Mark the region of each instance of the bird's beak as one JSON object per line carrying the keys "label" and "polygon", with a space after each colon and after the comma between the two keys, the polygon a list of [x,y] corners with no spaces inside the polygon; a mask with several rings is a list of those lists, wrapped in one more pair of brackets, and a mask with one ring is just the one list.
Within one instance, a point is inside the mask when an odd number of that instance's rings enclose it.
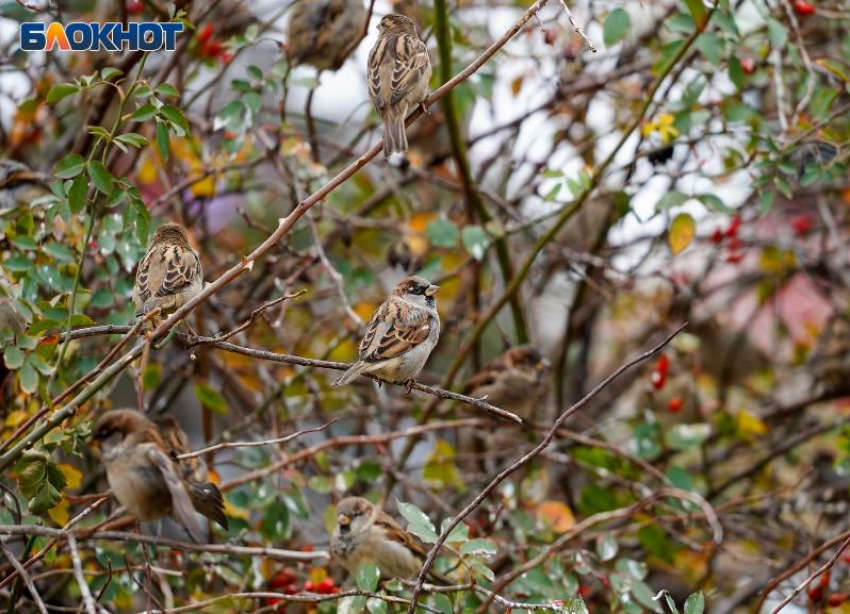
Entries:
{"label": "bird's beak", "polygon": [[351,523],[351,518],[343,514],[338,515],[338,522],[339,526],[344,527],[348,527]]}
{"label": "bird's beak", "polygon": [[537,363],[536,367],[537,371],[541,372],[547,370],[551,367],[551,362],[548,358],[543,358]]}
{"label": "bird's beak", "polygon": [[431,284],[425,291],[426,296],[432,296],[438,292],[440,288],[439,286]]}

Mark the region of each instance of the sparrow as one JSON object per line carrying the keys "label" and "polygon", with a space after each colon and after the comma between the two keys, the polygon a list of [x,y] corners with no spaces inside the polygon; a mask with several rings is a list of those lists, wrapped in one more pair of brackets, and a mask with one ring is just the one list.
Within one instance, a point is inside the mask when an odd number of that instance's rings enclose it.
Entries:
{"label": "sparrow", "polygon": [[425,100],[432,71],[429,54],[425,43],[419,38],[413,21],[404,15],[390,14],[382,18],[378,26],[379,37],[368,58],[368,88],[370,97],[384,124],[384,154],[388,159],[395,153],[405,160],[408,144],[405,129],[405,119],[410,111]]}
{"label": "sparrow", "polygon": [[181,225],[169,222],[161,225],[156,229],[149,248],[138,266],[133,293],[133,300],[136,307],[136,317],[142,316],[157,308],[161,308],[161,316],[172,313],[201,292],[203,285],[203,273],[199,257],[189,244],[186,229]]}
{"label": "sparrow", "polygon": [[[337,522],[330,539],[331,553],[350,574],[356,575],[358,567],[366,563],[373,563],[378,567],[383,579],[396,578],[411,579],[420,573],[427,554],[425,547],[415,536],[401,528],[397,522],[377,506],[366,499],[359,497],[349,497],[340,501],[337,506]],[[432,578],[446,584],[452,584],[447,578],[435,572],[429,572]]]}
{"label": "sparrow", "polygon": [[367,14],[361,0],[297,0],[293,6],[288,25],[289,56],[293,65],[309,64],[320,71],[327,70],[335,71],[339,69],[353,50],[364,27]]}
{"label": "sparrow", "polygon": [[226,529],[228,525],[221,493],[213,483],[202,483],[192,479],[186,466],[176,460],[176,452],[169,447],[157,426],[140,412],[133,410],[111,410],[100,416],[93,430],[93,438],[99,445],[111,492],[122,506],[140,521],[150,521],[169,516],[186,530],[195,541],[202,532],[195,511],[210,518]]}
{"label": "sparrow", "polygon": [[23,205],[28,205],[35,199],[49,193],[46,177],[31,170],[26,164],[10,159],[0,158],[0,213]]}
{"label": "sparrow", "polygon": [[509,349],[503,354],[487,364],[469,380],[463,393],[476,398],[486,396],[489,403],[512,412],[524,419],[530,419],[546,395],[548,388],[551,362],[536,348],[530,345],[524,345]]}
{"label": "sparrow", "polygon": [[386,301],[376,311],[367,325],[367,331],[359,346],[359,359],[332,385],[337,386],[348,384],[361,374],[369,374],[387,382],[396,383],[406,382],[409,387],[423,367],[438,341],[440,333],[440,323],[434,295],[440,288],[419,277],[409,277],[397,284]]}

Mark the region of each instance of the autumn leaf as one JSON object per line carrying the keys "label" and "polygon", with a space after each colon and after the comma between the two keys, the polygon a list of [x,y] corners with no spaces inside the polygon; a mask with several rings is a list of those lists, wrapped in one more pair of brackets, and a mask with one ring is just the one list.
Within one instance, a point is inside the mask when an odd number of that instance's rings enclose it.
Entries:
{"label": "autumn leaf", "polygon": [[571,529],[575,526],[576,522],[574,515],[570,507],[566,504],[562,502],[553,500],[546,500],[537,507],[537,514],[539,518],[552,526],[555,531],[563,533]]}
{"label": "autumn leaf", "polygon": [[696,230],[696,224],[694,219],[689,213],[680,213],[672,221],[668,235],[668,242],[673,255],[677,255],[689,246],[695,236]]}

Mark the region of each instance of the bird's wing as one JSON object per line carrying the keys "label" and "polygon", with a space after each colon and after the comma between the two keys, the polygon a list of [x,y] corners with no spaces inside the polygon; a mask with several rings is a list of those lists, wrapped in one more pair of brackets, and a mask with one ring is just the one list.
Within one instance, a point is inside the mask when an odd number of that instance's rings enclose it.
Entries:
{"label": "bird's wing", "polygon": [[495,383],[500,375],[507,370],[507,366],[502,361],[498,360],[485,366],[469,380],[464,388],[464,394],[468,393],[472,391]]}
{"label": "bird's wing", "polygon": [[391,298],[382,305],[369,322],[368,329],[360,347],[360,359],[365,362],[374,363],[400,356],[426,340],[431,332],[432,318],[426,310],[414,308],[400,300]]}
{"label": "bird's wing", "polygon": [[149,250],[141,260],[137,269],[134,290],[134,299],[138,306],[142,305],[150,299],[152,293],[150,288],[154,287],[154,277],[158,277],[152,269],[151,263],[156,259],[155,250]]}
{"label": "bird's wing", "polygon": [[164,273],[161,284],[158,289],[155,296],[160,298],[176,294],[200,281],[202,277],[201,265],[197,255],[193,250],[171,245],[165,252],[164,265]]}
{"label": "bird's wing", "polygon": [[175,520],[188,531],[193,540],[197,540],[201,533],[193,505],[185,484],[178,474],[174,463],[170,457],[160,449],[153,447],[146,453],[150,461],[160,470],[172,499],[172,514]]}
{"label": "bird's wing", "polygon": [[384,513],[380,513],[375,521],[375,525],[383,529],[387,538],[404,546],[423,559],[427,556],[427,552],[424,546],[415,536],[401,528],[394,519]]}
{"label": "bird's wing", "polygon": [[395,47],[395,61],[392,74],[390,104],[394,105],[406,97],[413,88],[419,83],[422,78],[428,78],[425,74],[431,64],[426,45],[417,36],[403,35],[398,37]]}
{"label": "bird's wing", "polygon": [[388,72],[384,69],[384,64],[388,62],[387,51],[390,49],[394,39],[389,36],[380,36],[377,42],[370,52],[367,63],[368,73],[367,83],[370,98],[377,109],[382,110],[387,104],[387,97],[382,94],[382,83],[388,79],[382,77],[382,73]]}

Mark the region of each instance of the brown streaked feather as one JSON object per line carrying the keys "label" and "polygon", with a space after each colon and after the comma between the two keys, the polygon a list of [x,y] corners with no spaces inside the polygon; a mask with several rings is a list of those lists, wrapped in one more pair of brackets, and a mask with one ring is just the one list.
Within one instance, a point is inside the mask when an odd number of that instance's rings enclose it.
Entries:
{"label": "brown streaked feather", "polygon": [[401,544],[419,556],[424,559],[427,555],[427,551],[421,541],[412,534],[401,528],[395,520],[384,512],[380,511],[375,521],[375,525],[384,529],[388,538]]}
{"label": "brown streaked feather", "polygon": [[395,61],[392,74],[390,105],[394,105],[405,98],[413,88],[425,75],[426,70],[430,63],[427,48],[418,36],[403,35],[398,37],[395,46]]}
{"label": "brown streaked feather", "polygon": [[193,504],[184,482],[179,475],[172,459],[161,450],[153,449],[148,452],[148,458],[161,472],[172,499],[172,514],[175,520],[188,531],[193,539],[197,539],[201,533],[201,529],[196,517]]}
{"label": "brown streaked feather", "polygon": [[[406,309],[404,303],[392,297],[382,305],[370,321],[368,329],[360,347],[360,360],[371,363],[378,362],[399,356],[427,339],[431,329],[431,317],[426,311],[419,309]],[[387,326],[380,339],[375,340],[383,323]]]}

